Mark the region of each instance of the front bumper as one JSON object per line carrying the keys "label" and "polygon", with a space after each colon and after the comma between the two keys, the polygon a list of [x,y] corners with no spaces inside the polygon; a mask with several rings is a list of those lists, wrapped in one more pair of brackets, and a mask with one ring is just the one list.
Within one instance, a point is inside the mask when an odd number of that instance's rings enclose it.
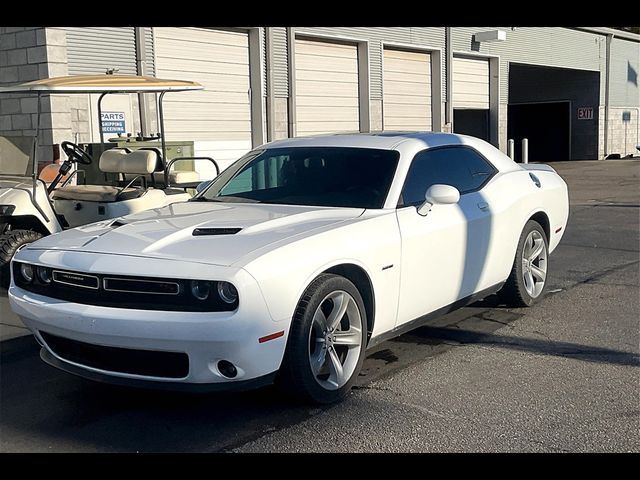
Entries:
{"label": "front bumper", "polygon": [[207,383],[161,382],[153,381],[137,378],[132,378],[109,375],[75,366],[74,364],[60,360],[44,347],[41,347],[40,356],[45,363],[71,374],[92,380],[98,382],[130,387],[158,390],[197,393],[201,393],[235,391],[244,391],[254,389],[273,384],[276,376],[276,372],[252,379],[220,383]]}
{"label": "front bumper", "polygon": [[[240,292],[239,308],[232,312],[167,312],[97,306],[72,303],[35,294],[11,284],[9,298],[12,309],[32,332],[43,347],[43,360],[63,370],[95,380],[144,386],[155,384],[160,388],[187,389],[189,385],[208,390],[222,388],[242,387],[250,382],[260,384],[270,379],[279,368],[284,354],[289,326],[289,321],[273,321],[257,283],[245,270],[210,266],[206,270],[207,279],[232,281]],[[87,344],[145,351],[186,353],[189,361],[188,373],[182,378],[143,375],[106,370],[71,360],[48,345],[41,332]],[[122,271],[122,265],[111,265],[117,272],[92,269],[91,273],[118,273],[141,272],[153,262],[153,269],[166,269],[169,265],[158,265],[161,261],[132,258],[128,259],[128,271]],[[63,265],[45,262],[32,251],[28,254],[26,250],[19,253],[21,261],[75,270],[75,262],[67,262]],[[187,278],[203,278],[203,265],[180,263],[178,275]],[[220,360],[231,362],[236,368],[238,374],[233,378],[225,377],[217,367]],[[261,344],[258,339],[282,330],[285,335]],[[90,255],[78,252],[72,255]]]}

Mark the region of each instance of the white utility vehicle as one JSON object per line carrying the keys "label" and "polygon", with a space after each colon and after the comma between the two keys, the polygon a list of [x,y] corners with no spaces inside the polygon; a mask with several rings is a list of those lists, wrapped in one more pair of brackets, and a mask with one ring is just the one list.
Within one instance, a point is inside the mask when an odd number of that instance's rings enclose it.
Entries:
{"label": "white utility vehicle", "polygon": [[[7,87],[0,87],[0,94],[34,94],[38,99],[36,129],[28,167],[17,167],[11,142],[6,138],[0,136],[0,286],[7,288],[10,280],[9,263],[17,249],[44,236],[89,223],[114,218],[187,200],[191,197],[186,188],[196,188],[201,179],[196,171],[172,171],[175,162],[183,160],[206,160],[212,162],[219,173],[217,162],[207,157],[181,157],[167,161],[162,99],[167,92],[201,90],[203,86],[195,82],[130,75],[84,75],[49,78]],[[106,174],[116,174],[119,179],[114,185],[73,185],[72,179],[78,180],[78,165],[88,165],[95,161],[88,152],[76,144],[68,141],[61,142],[61,147],[68,158],[59,165],[49,165],[39,174],[37,156],[41,125],[41,103],[42,95],[60,95],[83,94],[100,94],[97,109],[102,150],[99,160],[99,170]],[[156,93],[159,134],[142,140],[156,140],[158,145],[135,150],[105,147],[102,119],[102,100],[107,94]],[[48,184],[41,174],[55,168],[54,177]]]}

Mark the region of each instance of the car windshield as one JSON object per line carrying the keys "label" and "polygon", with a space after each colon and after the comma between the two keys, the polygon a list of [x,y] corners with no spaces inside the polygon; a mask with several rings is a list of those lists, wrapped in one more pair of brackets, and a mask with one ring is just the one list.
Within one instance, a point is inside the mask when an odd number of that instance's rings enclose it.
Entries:
{"label": "car windshield", "polygon": [[360,148],[334,147],[291,147],[252,151],[240,159],[216,178],[202,194],[194,197],[194,201],[242,202],[341,207],[382,208],[398,164],[399,153],[395,151]]}

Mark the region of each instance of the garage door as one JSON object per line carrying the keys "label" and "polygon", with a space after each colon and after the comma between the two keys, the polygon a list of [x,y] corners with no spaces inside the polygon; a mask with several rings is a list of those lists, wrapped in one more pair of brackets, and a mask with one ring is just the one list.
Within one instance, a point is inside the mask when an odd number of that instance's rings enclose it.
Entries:
{"label": "garage door", "polygon": [[485,59],[454,58],[453,63],[453,108],[481,109],[489,109],[489,62]]}
{"label": "garage door", "polygon": [[295,40],[296,131],[298,136],[335,132],[359,131],[358,57],[357,46],[299,39]]}
{"label": "garage door", "polygon": [[197,28],[180,28],[154,27],[155,40],[156,72],[157,77],[197,81],[205,87],[203,91],[174,93],[167,93],[164,100],[167,140],[194,140],[196,154],[214,157],[223,169],[251,148],[249,45],[247,33]]}
{"label": "garage door", "polygon": [[427,53],[385,49],[383,56],[383,130],[416,130],[420,131],[431,130],[432,124],[431,64],[431,55]]}

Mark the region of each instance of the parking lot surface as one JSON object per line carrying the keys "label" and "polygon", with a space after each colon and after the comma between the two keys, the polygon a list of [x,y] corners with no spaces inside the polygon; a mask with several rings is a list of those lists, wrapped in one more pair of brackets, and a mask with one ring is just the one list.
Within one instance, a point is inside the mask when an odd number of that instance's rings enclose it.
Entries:
{"label": "parking lot surface", "polygon": [[244,452],[305,452],[558,451],[640,451],[640,258],[640,161],[634,160],[553,163],[570,186],[571,217],[563,241],[551,257],[549,284],[545,299],[530,309],[506,309],[493,296],[370,350],[356,388],[342,404],[322,408],[296,404],[272,388],[246,393],[194,395],[143,391],[95,384],[58,371],[39,360],[37,344],[10,311],[4,290],[0,293],[0,452],[82,451],[87,452],[239,451]]}

